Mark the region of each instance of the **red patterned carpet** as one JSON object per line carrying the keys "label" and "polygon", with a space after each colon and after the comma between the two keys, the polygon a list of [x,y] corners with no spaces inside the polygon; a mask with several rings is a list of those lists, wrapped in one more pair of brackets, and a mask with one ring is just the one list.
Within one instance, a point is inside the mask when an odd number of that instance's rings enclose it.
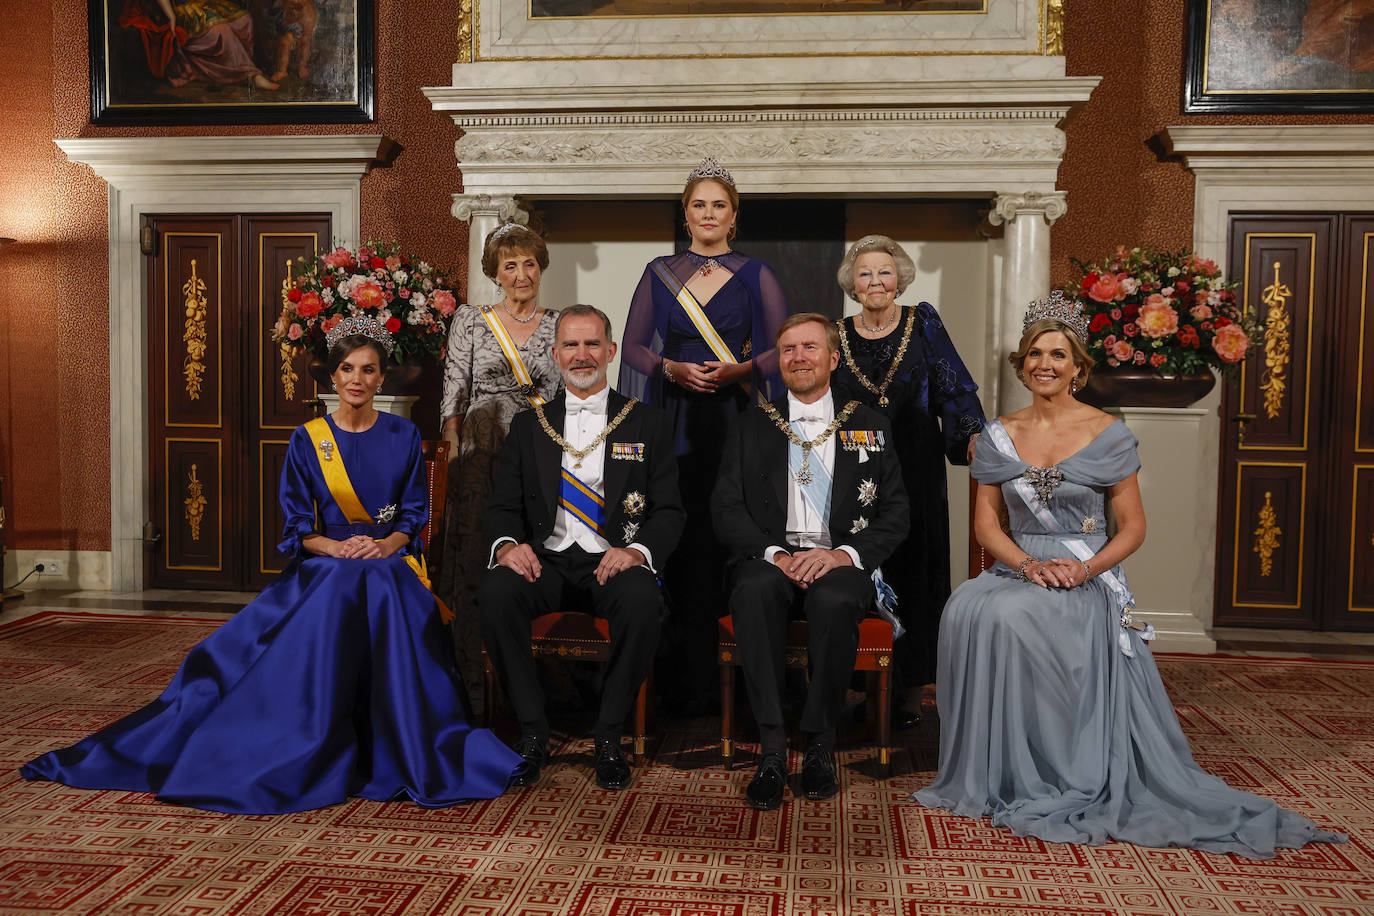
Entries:
{"label": "red patterned carpet", "polygon": [[362,801],[299,815],[245,818],[160,805],[147,796],[24,783],[13,768],[37,753],[72,741],[157,695],[188,648],[223,618],[179,619],[48,611],[0,629],[0,914],[406,914],[584,914],[588,916],[778,916],[791,913],[1004,916],[1078,914],[1372,914],[1374,902],[1374,664],[1169,656],[1159,661],[1200,763],[1227,779],[1353,834],[1346,846],[1318,845],[1264,862],[1178,850],[1050,845],[904,802],[907,793],[931,780],[934,729],[930,724],[906,738],[891,779],[879,780],[870,749],[857,745],[842,754],[844,793],[820,804],[790,801],[780,812],[754,813],[739,800],[750,770],[726,771],[716,764],[712,720],[669,730],[652,765],[622,794],[603,793],[590,781],[590,741],[567,742],[538,786],[483,803],[437,811]]}

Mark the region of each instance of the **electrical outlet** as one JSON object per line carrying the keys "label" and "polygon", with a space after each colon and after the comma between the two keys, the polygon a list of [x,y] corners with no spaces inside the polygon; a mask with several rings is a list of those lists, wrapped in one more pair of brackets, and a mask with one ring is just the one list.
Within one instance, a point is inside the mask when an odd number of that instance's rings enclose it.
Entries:
{"label": "electrical outlet", "polygon": [[35,561],[35,565],[42,565],[42,570],[38,575],[45,576],[59,576],[63,574],[62,564],[60,560],[48,558],[40,558]]}

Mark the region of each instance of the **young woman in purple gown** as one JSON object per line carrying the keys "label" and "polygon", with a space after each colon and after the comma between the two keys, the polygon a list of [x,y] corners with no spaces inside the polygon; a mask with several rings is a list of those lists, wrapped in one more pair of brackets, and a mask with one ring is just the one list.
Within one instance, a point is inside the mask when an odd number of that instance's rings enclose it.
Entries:
{"label": "young woman in purple gown", "polygon": [[354,796],[380,801],[406,798],[428,808],[501,795],[520,759],[489,731],[472,728],[447,628],[426,580],[418,537],[428,513],[420,437],[415,425],[372,406],[391,348],[390,335],[372,319],[350,317],[331,332],[329,366],[341,402],[337,411],[293,431],[278,493],[288,523],[279,549],[294,561],[252,602],[192,650],[158,699],[70,747],[43,755],[20,768],[22,776],[84,788],[150,792],[169,803],[243,814],[287,813],[332,805]]}

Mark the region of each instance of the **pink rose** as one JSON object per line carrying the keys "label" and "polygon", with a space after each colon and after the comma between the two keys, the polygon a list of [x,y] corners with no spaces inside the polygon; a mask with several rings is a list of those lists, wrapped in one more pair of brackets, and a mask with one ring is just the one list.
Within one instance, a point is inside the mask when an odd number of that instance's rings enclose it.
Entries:
{"label": "pink rose", "polygon": [[323,256],[324,263],[331,268],[348,268],[353,266],[355,262],[352,254],[342,247],[339,247]]}
{"label": "pink rose", "polygon": [[287,334],[288,324],[289,320],[287,314],[282,314],[277,320],[273,329],[273,337],[279,338]]}
{"label": "pink rose", "polygon": [[1213,311],[1205,304],[1197,304],[1190,311],[1191,316],[1196,320],[1201,321],[1212,317]]}
{"label": "pink rose", "polygon": [[1114,347],[1118,340],[1115,335],[1108,335],[1102,342],[1103,346],[1106,351],[1111,351]]}
{"label": "pink rose", "polygon": [[433,292],[431,298],[431,302],[436,309],[445,317],[452,315],[456,309],[456,300],[452,293],[447,290],[440,289]]}
{"label": "pink rose", "polygon": [[1227,362],[1237,362],[1244,357],[1250,343],[1248,336],[1240,326],[1233,324],[1229,324],[1223,327],[1218,328],[1212,342],[1213,348],[1222,359]]}
{"label": "pink rose", "polygon": [[407,287],[403,287],[398,291],[398,295],[403,299],[409,299],[412,291]]}
{"label": "pink rose", "polygon": [[352,297],[357,305],[361,308],[379,308],[384,304],[385,298],[382,288],[376,281],[368,279],[354,286],[352,293]]}
{"label": "pink rose", "polygon": [[1209,277],[1213,276],[1218,272],[1218,268],[1216,264],[1213,260],[1199,257],[1195,255],[1190,258],[1187,265],[1190,272],[1196,275],[1201,275]]}
{"label": "pink rose", "polygon": [[1142,350],[1137,350],[1134,354],[1133,359],[1134,363],[1143,365],[1146,361],[1146,354]]}
{"label": "pink rose", "polygon": [[1149,363],[1152,367],[1157,368],[1163,365],[1166,361],[1166,357],[1164,354],[1156,352],[1149,357]]}
{"label": "pink rose", "polygon": [[1127,296],[1135,294],[1138,290],[1140,285],[1136,278],[1126,275],[1120,275],[1120,281],[1122,293]]}
{"label": "pink rose", "polygon": [[1111,302],[1119,299],[1123,296],[1119,280],[1115,274],[1105,272],[1100,275],[1088,291],[1089,297],[1099,302]]}
{"label": "pink rose", "polygon": [[287,335],[289,339],[294,341],[300,339],[302,332],[300,325],[294,323],[290,325]]}
{"label": "pink rose", "polygon": [[1143,335],[1156,339],[1170,336],[1178,330],[1179,324],[1177,312],[1172,308],[1161,301],[1155,302],[1158,296],[1152,296],[1142,308],[1138,321],[1140,330]]}
{"label": "pink rose", "polygon": [[1128,337],[1132,337],[1136,336],[1138,332],[1138,326],[1134,323],[1128,322],[1123,327],[1123,334]]}
{"label": "pink rose", "polygon": [[1117,321],[1121,320],[1123,313],[1121,309],[1115,308],[1110,311],[1110,317],[1112,321]]}
{"label": "pink rose", "polygon": [[1110,357],[1107,359],[1107,363],[1109,366],[1116,367],[1120,365],[1120,362],[1114,358]]}
{"label": "pink rose", "polygon": [[388,270],[394,271],[400,267],[402,263],[401,258],[397,255],[389,255],[385,260],[385,264]]}
{"label": "pink rose", "polygon": [[360,262],[369,263],[374,255],[373,251],[370,247],[364,246],[358,249],[357,257]]}
{"label": "pink rose", "polygon": [[1120,340],[1115,343],[1111,350],[1111,355],[1121,361],[1126,361],[1131,359],[1134,352],[1134,349],[1128,341]]}

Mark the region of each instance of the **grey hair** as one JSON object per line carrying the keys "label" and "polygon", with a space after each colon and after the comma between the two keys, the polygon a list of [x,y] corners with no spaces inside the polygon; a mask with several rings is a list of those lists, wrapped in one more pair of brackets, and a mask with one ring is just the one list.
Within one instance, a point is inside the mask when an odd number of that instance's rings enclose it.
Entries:
{"label": "grey hair", "polygon": [[848,249],[837,271],[837,282],[846,295],[855,301],[859,301],[854,289],[854,265],[859,255],[874,251],[881,251],[891,255],[897,268],[898,280],[896,290],[897,295],[902,294],[915,279],[916,273],[914,262],[900,245],[890,238],[882,235],[867,235],[861,238]]}
{"label": "grey hair", "polygon": [[556,342],[563,321],[568,318],[581,316],[599,318],[603,324],[606,337],[608,343],[614,340],[611,320],[603,311],[593,306],[585,304],[576,304],[565,307],[558,311],[556,318],[554,332]]}

